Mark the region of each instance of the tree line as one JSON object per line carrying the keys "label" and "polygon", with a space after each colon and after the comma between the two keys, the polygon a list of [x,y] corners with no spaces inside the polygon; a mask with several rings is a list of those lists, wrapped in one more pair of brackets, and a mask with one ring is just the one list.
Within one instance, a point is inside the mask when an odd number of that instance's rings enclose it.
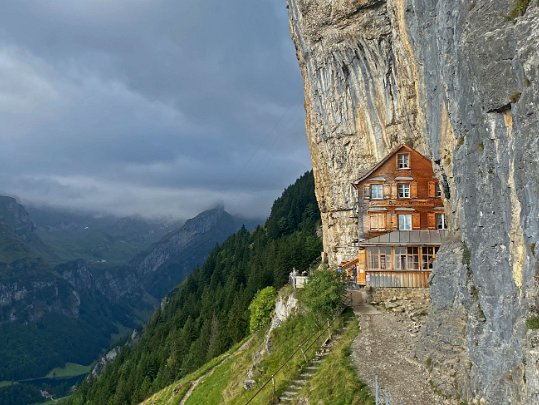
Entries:
{"label": "tree line", "polygon": [[163,304],[153,315],[136,346],[124,347],[114,362],[108,365],[100,376],[86,380],[66,402],[73,404],[137,404],[155,392],[195,370],[209,360],[224,352],[249,334],[249,305],[257,291],[269,286],[279,289],[287,282],[289,273],[293,267],[301,271],[307,269],[319,255],[322,249],[320,238],[315,234],[321,220],[314,192],[314,181],[312,172],[307,172],[292,185],[288,187],[274,203],[266,224],[249,233],[244,227],[211,252],[203,265],[198,268],[166,297]]}

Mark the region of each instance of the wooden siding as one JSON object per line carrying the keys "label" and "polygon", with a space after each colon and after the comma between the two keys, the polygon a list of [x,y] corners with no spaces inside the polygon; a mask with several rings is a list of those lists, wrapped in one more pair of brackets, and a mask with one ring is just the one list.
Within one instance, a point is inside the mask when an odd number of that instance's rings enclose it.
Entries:
{"label": "wooden siding", "polygon": [[[436,195],[438,184],[433,171],[431,161],[406,145],[396,150],[365,178],[353,185],[358,190],[361,216],[359,234],[359,238],[369,238],[398,229],[398,215],[412,214],[412,229],[436,229],[436,224],[434,207],[443,207],[443,200]],[[385,228],[371,229],[370,215],[383,213],[386,215]],[[409,153],[409,168],[403,169],[398,169],[398,157],[399,153]],[[383,185],[383,199],[378,199],[371,198],[371,185]],[[410,198],[398,198],[398,184],[409,184]]]}
{"label": "wooden siding", "polygon": [[382,288],[428,288],[428,281],[431,271],[402,271],[398,272],[386,271],[367,271],[366,284],[368,286]]}

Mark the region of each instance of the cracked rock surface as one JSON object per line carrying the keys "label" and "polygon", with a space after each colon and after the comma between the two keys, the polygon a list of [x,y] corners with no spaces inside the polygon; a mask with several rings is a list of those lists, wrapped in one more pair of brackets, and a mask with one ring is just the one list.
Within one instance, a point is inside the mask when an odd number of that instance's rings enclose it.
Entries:
{"label": "cracked rock surface", "polygon": [[[539,313],[538,289],[535,276],[539,276],[539,81],[539,6],[532,0],[523,15],[512,20],[508,16],[517,0],[332,0],[288,0],[291,33],[304,80],[307,132],[322,219],[324,247],[332,263],[352,258],[356,253],[353,243],[357,237],[355,199],[350,183],[400,143],[406,142],[433,160],[435,172],[444,188],[450,236],[437,259],[431,282],[432,308],[415,350],[422,362],[430,357],[432,364],[432,382],[444,395],[470,402],[539,404],[539,355],[536,331],[527,329],[525,320]],[[449,378],[443,370],[455,370]]]}

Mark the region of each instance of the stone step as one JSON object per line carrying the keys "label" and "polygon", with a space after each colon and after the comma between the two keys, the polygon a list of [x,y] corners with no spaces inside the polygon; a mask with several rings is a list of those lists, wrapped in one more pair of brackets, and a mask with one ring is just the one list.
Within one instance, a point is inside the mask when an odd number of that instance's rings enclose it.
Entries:
{"label": "stone step", "polygon": [[287,390],[283,392],[282,396],[287,397],[295,397],[297,395],[298,391],[295,391],[288,389]]}
{"label": "stone step", "polygon": [[305,378],[309,378],[313,376],[314,374],[315,373],[310,373],[304,372],[306,373],[303,373],[299,376]]}
{"label": "stone step", "polygon": [[298,380],[300,381],[296,381],[291,385],[289,387],[290,390],[297,390],[299,391],[307,382],[307,380]]}
{"label": "stone step", "polygon": [[304,369],[307,370],[313,370],[315,371],[319,369],[320,367],[317,365],[312,365],[314,366],[309,366]]}

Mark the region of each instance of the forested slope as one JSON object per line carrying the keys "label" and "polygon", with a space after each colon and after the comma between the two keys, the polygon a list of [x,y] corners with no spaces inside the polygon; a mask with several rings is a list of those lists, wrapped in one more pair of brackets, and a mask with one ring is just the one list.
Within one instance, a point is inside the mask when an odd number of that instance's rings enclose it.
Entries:
{"label": "forested slope", "polygon": [[306,269],[318,256],[321,250],[321,240],[315,235],[320,217],[314,193],[313,174],[309,172],[305,174],[286,190],[274,204],[271,214],[266,223],[251,233],[243,228],[211,252],[206,262],[173,291],[166,299],[165,303],[153,316],[136,346],[124,349],[115,361],[96,379],[85,382],[67,402],[75,404],[109,404],[138,403],[154,392],[196,369],[210,359],[222,353],[249,333],[248,306],[257,291],[267,286],[281,287],[286,281],[293,266],[300,270]]}

